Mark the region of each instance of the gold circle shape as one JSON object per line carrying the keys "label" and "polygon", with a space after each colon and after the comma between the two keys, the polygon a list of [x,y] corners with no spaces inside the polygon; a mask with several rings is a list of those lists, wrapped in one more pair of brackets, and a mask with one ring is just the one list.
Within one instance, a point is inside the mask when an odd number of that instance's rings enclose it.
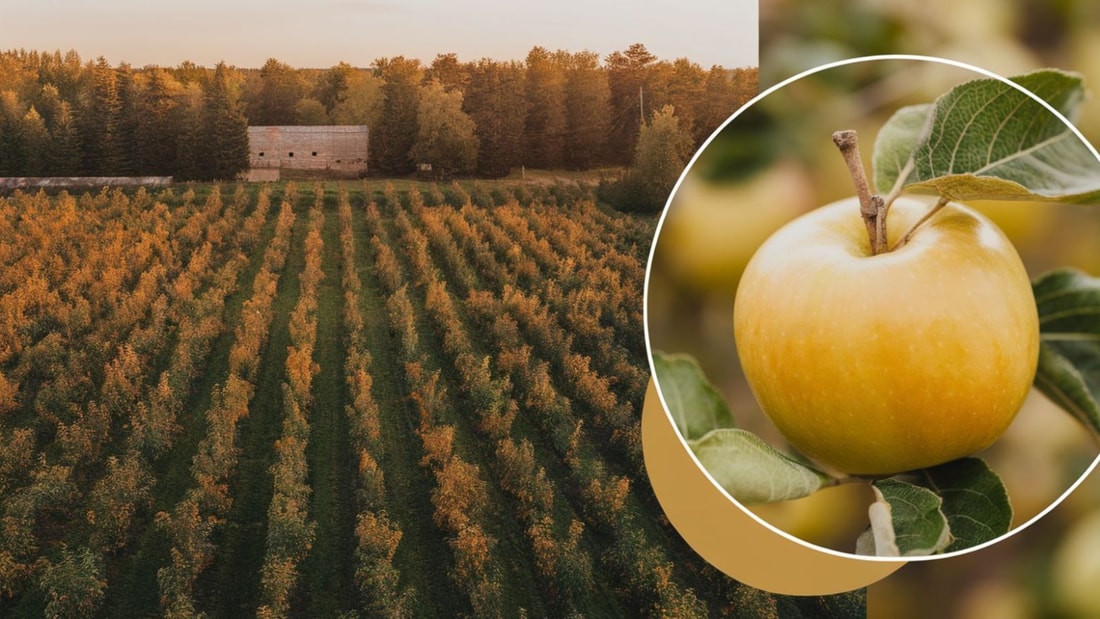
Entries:
{"label": "gold circle shape", "polygon": [[906,561],[870,561],[819,550],[763,525],[719,491],[690,455],[660,401],[655,384],[651,379],[645,399],[642,416],[643,455],[652,488],[667,517],[687,543],[703,558],[722,572],[741,583],[774,593],[790,595],[830,595],[864,587],[889,575],[904,565]]}

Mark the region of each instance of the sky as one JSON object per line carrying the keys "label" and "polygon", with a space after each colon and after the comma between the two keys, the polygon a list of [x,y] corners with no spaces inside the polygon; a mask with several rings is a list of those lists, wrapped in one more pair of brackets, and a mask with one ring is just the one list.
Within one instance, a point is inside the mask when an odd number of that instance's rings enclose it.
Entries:
{"label": "sky", "polygon": [[730,68],[758,65],[758,0],[545,0],[536,3],[502,0],[377,0],[187,0],[179,3],[151,0],[0,0],[0,48],[47,51],[75,49],[85,61],[103,56],[112,64],[176,66],[185,59],[209,67],[220,61],[242,68],[259,67],[271,57],[300,68],[326,68],[342,61],[363,68],[378,58],[403,55],[429,63],[437,54],[454,52],[462,62],[480,59],[522,60],[532,47],[597,52],[601,57],[639,42],[660,59],[686,58],[708,68],[715,64]]}

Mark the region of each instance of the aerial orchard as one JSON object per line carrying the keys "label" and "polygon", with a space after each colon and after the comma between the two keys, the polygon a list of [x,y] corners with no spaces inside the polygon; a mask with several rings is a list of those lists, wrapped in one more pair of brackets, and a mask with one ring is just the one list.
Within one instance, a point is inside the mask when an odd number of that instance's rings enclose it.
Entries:
{"label": "aerial orchard", "polygon": [[[0,382],[0,607],[26,615],[185,616],[234,614],[280,617],[335,610],[367,616],[540,616],[650,614],[701,616],[730,604],[732,588],[696,558],[656,516],[659,509],[639,471],[638,408],[645,383],[644,357],[631,340],[640,322],[641,269],[636,247],[619,239],[653,224],[602,212],[582,186],[389,186],[280,183],[178,186],[158,192],[108,190],[79,196],[17,193],[0,201],[0,308]],[[318,492],[320,476],[334,476],[336,493]],[[322,541],[336,552],[319,557]]]}

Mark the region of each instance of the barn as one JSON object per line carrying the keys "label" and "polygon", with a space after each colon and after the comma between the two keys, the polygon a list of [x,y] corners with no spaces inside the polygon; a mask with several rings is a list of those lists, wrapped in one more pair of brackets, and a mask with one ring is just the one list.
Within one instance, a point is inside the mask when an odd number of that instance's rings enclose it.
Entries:
{"label": "barn", "polygon": [[336,125],[332,126],[250,126],[248,130],[250,161],[250,178],[254,180],[273,180],[278,178],[278,171],[283,169],[329,171],[347,175],[362,175],[366,173],[369,141],[368,127],[364,125]]}

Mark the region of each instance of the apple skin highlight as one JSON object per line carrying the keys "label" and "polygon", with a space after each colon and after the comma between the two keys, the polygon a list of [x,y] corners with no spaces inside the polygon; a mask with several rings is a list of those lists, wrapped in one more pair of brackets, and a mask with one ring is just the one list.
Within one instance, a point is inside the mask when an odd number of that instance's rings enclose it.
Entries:
{"label": "apple skin highlight", "polygon": [[760,406],[791,445],[809,457],[840,472],[863,475],[886,475],[933,466],[975,453],[993,444],[1013,421],[1030,389],[1037,365],[1039,338],[1038,316],[1028,274],[1012,244],[990,220],[963,205],[950,203],[921,225],[905,246],[894,248],[900,238],[929,210],[930,204],[910,198],[896,199],[887,216],[888,252],[873,257],[857,199],[851,197],[820,208],[792,221],[771,236],[750,260],[737,290],[733,315],[736,346],[747,381]]}

